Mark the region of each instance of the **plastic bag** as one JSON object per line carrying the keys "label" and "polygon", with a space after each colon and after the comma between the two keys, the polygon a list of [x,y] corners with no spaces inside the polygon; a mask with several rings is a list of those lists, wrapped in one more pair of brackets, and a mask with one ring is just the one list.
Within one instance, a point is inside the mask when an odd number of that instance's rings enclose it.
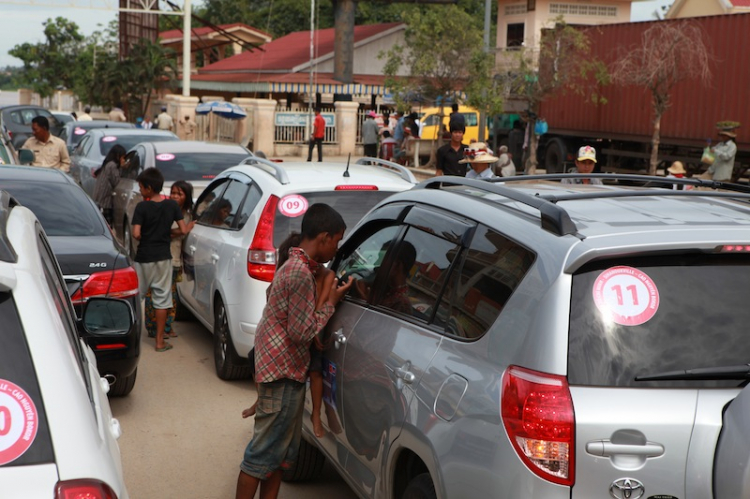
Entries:
{"label": "plastic bag", "polygon": [[701,159],[701,163],[708,165],[712,165],[713,164],[715,160],[715,156],[710,147],[709,148],[708,146],[704,148],[703,153]]}
{"label": "plastic bag", "polygon": [[535,134],[538,135],[542,135],[548,132],[548,125],[545,119],[538,119],[535,125]]}

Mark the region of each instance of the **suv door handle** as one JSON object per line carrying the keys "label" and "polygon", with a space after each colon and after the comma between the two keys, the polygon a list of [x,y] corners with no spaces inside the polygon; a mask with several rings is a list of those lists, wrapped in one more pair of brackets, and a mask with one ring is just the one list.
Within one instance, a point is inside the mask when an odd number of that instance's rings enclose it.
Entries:
{"label": "suv door handle", "polygon": [[416,376],[412,372],[408,370],[410,367],[410,362],[408,362],[402,366],[396,369],[395,372],[396,377],[402,380],[408,384],[412,384],[416,380]]}
{"label": "suv door handle", "polygon": [[196,250],[196,246],[192,245],[188,245],[188,249],[191,254],[194,254]]}
{"label": "suv door handle", "polygon": [[346,343],[346,337],[343,333],[343,328],[341,328],[333,333],[334,343],[335,349],[339,349],[340,347]]}
{"label": "suv door handle", "polygon": [[586,443],[586,452],[596,456],[609,457],[621,455],[642,456],[647,458],[658,457],[664,454],[664,446],[658,443],[648,442],[642,445],[634,444],[617,444],[613,443],[609,440],[599,440]]}
{"label": "suv door handle", "polygon": [[215,253],[212,253],[210,256],[212,263],[214,263],[218,262],[219,258],[219,255]]}

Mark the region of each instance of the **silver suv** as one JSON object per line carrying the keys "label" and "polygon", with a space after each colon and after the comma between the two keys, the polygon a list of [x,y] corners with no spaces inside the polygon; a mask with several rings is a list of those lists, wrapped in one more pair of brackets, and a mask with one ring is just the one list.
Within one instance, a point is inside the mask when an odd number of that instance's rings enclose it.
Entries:
{"label": "silver suv", "polygon": [[[339,276],[358,280],[326,327],[329,343],[323,365],[326,436],[316,439],[307,416],[297,470],[286,474],[287,481],[315,476],[327,456],[360,497],[401,498],[497,497],[502,498],[714,498],[714,459],[720,434],[732,441],[722,417],[749,378],[750,346],[743,329],[750,320],[750,188],[703,181],[675,180],[675,185],[718,187],[734,190],[676,190],[631,185],[665,181],[650,177],[593,175],[616,183],[604,185],[563,185],[549,180],[582,176],[551,175],[482,181],[444,177],[434,178],[381,202],[351,231],[332,266]],[[741,478],[748,466],[725,469],[725,473]],[[748,490],[735,489],[734,497],[750,497]]]}

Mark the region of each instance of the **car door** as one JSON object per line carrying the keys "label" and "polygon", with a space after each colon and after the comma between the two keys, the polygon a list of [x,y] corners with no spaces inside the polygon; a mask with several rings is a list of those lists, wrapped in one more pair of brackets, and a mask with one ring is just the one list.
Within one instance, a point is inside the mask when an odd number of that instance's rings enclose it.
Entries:
{"label": "car door", "polygon": [[121,170],[120,179],[114,191],[113,206],[114,227],[117,235],[131,256],[135,256],[137,242],[132,239],[132,230],[130,226],[135,207],[143,199],[140,193],[140,189],[137,180],[138,175],[145,169],[144,165],[147,152],[145,146],[139,145],[126,154],[127,168]]}
{"label": "car door", "polygon": [[410,412],[421,377],[430,364],[442,341],[441,331],[435,324],[440,297],[454,265],[461,253],[463,243],[475,227],[472,222],[416,206],[409,211],[394,242],[387,247],[381,263],[377,265],[372,286],[365,279],[357,283],[358,292],[367,294],[371,307],[364,311],[352,332],[333,330],[334,339],[343,335],[347,344],[341,379],[343,396],[342,420],[343,434],[352,458],[347,461],[347,470],[355,484],[365,496],[382,494],[382,472],[391,446],[400,433],[405,420],[414,423]]}
{"label": "car door", "polygon": [[95,181],[94,172],[102,165],[90,158],[95,147],[97,147],[97,141],[95,137],[89,134],[84,137],[76,148],[71,158],[71,171],[74,179],[76,179],[89,196],[93,196]]}

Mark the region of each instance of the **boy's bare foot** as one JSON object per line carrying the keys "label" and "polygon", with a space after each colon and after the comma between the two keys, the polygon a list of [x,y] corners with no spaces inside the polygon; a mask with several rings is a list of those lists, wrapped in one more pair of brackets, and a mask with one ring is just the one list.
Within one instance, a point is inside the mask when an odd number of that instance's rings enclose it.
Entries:
{"label": "boy's bare foot", "polygon": [[242,418],[247,418],[255,415],[256,411],[257,402],[250,407],[242,411]]}
{"label": "boy's bare foot", "polygon": [[311,415],[311,419],[315,435],[317,438],[321,438],[325,435],[325,431],[319,414],[315,414],[314,411]]}

